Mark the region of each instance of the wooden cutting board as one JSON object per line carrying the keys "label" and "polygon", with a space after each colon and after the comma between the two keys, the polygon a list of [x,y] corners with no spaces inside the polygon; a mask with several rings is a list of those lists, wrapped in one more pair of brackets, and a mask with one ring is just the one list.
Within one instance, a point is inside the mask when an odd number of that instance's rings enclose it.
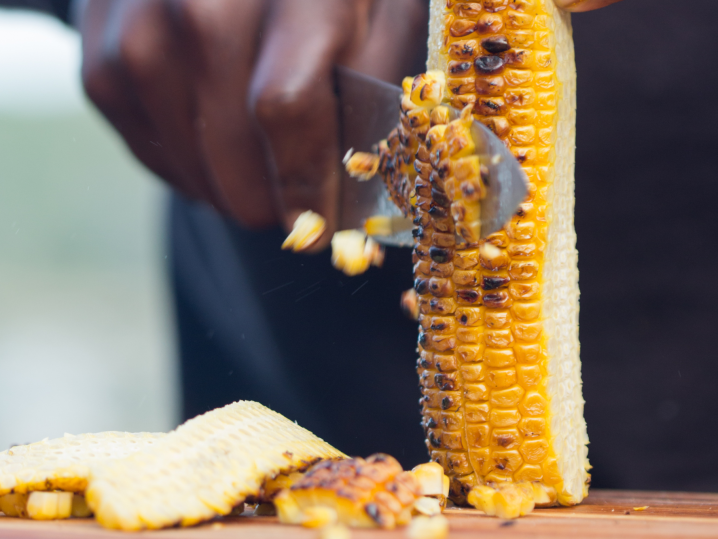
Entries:
{"label": "wooden cutting board", "polygon": [[[709,538],[718,538],[718,494],[594,490],[584,503],[572,508],[539,509],[527,516],[514,521],[507,521],[486,517],[479,511],[467,509],[450,509],[446,511],[451,527],[450,538],[473,538],[488,539],[499,538],[530,539],[579,538]],[[166,530],[127,535],[102,529],[92,519],[78,519],[50,522],[31,521],[0,517],[0,539],[12,538],[25,539],[43,538],[48,539],[87,539],[117,537],[155,536],[159,539],[239,538],[246,539],[318,539],[318,531],[298,527],[280,525],[274,517],[244,517],[228,518],[192,528]],[[389,531],[369,530],[353,530],[352,539],[398,539],[407,537],[405,529]],[[643,511],[635,509],[647,506]]]}

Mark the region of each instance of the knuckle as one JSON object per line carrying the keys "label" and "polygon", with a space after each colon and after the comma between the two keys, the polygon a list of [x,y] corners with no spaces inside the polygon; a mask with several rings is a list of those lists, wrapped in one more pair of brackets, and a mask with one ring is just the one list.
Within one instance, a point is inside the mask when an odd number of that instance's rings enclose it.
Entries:
{"label": "knuckle", "polygon": [[146,39],[136,31],[126,31],[120,38],[118,46],[118,58],[123,68],[127,73],[129,77],[136,81],[144,81],[150,79],[157,71],[158,64],[160,57],[155,47],[151,46],[151,42]]}

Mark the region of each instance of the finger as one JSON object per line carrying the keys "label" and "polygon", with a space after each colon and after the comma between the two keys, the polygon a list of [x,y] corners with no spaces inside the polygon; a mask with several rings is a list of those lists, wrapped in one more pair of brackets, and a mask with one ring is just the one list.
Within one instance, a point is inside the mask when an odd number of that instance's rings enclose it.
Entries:
{"label": "finger", "polygon": [[87,2],[80,19],[79,28],[83,36],[82,43],[83,53],[82,76],[84,88],[89,98],[121,135],[134,155],[153,172],[171,183],[176,183],[174,171],[167,161],[160,137],[142,108],[134,93],[127,83],[125,76],[116,59],[108,59],[106,43],[106,23],[112,14],[110,12],[118,7],[116,2],[103,1]]}
{"label": "finger", "polygon": [[262,128],[274,164],[273,177],[276,183],[285,229],[290,230],[298,215],[307,210],[311,210],[323,216],[327,223],[327,231],[315,245],[318,250],[328,244],[338,220],[339,178],[339,161],[337,104],[333,89],[333,64],[353,39],[351,14],[347,8],[348,3],[329,0],[276,0],[270,15],[268,34],[263,42],[251,85],[250,105]]}
{"label": "finger", "polygon": [[560,8],[573,12],[582,12],[589,11],[605,7],[618,2],[622,0],[555,0],[556,5]]}
{"label": "finger", "polygon": [[277,220],[264,151],[256,128],[247,108],[247,86],[250,79],[267,0],[177,0],[174,4],[177,11],[176,16],[183,26],[188,37],[187,48],[196,81],[196,93],[199,142],[209,170],[232,216],[245,226],[264,227],[277,224]]}
{"label": "finger", "polygon": [[184,68],[185,62],[180,45],[181,41],[177,30],[171,21],[171,12],[163,0],[140,0],[132,3],[125,0],[126,7],[114,45],[120,49],[114,53],[120,57],[122,67],[144,112],[161,138],[166,159],[172,167],[175,175],[181,179],[183,186],[196,197],[217,206],[221,206],[221,199],[214,191],[205,170],[196,135],[192,84]]}

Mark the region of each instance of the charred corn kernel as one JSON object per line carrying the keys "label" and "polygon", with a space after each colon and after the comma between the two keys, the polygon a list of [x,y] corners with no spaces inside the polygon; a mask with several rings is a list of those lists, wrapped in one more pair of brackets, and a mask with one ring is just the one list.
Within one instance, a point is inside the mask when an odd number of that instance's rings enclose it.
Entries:
{"label": "charred corn kernel", "polygon": [[[570,16],[558,10],[552,0],[464,2],[457,0],[430,0],[431,10],[428,70],[445,74],[445,90],[440,101],[426,98],[428,74],[404,81],[400,124],[379,147],[380,169],[391,199],[415,224],[413,262],[419,309],[419,375],[421,380],[423,423],[431,459],[441,463],[451,480],[451,498],[458,503],[466,503],[468,493],[482,484],[501,482],[538,482],[549,490],[539,496],[541,503],[577,504],[586,496],[589,480],[578,341],[578,279],[573,218],[574,196],[573,159],[575,132],[575,75]],[[472,117],[488,126],[510,149],[528,177],[528,198],[503,230],[480,240],[480,200],[488,187],[485,182],[488,163],[478,160],[468,124]],[[499,512],[522,512],[510,499],[523,499],[519,491],[485,492]],[[458,118],[448,112],[447,104],[462,112]]]}
{"label": "charred corn kernel", "polygon": [[21,494],[17,493],[0,495],[0,512],[9,517],[27,518],[27,506],[28,494],[26,493]]}
{"label": "charred corn kernel", "polygon": [[282,249],[290,249],[297,252],[307,249],[318,241],[326,229],[326,220],[320,215],[311,211],[307,211],[300,214],[294,224],[291,232],[282,244]]}
{"label": "charred corn kernel", "polygon": [[449,523],[447,518],[442,515],[434,516],[420,516],[413,518],[407,530],[407,536],[411,539],[442,539],[448,536],[449,532]]}
{"label": "charred corn kernel", "polygon": [[294,524],[317,523],[327,511],[336,516],[336,522],[353,527],[377,527],[389,528],[408,523],[414,503],[421,495],[418,482],[412,473],[403,471],[399,463],[389,455],[377,454],[364,460],[359,458],[337,461],[324,461],[311,468],[300,481],[287,490],[283,490],[275,499],[280,522]]}
{"label": "charred corn kernel", "polygon": [[27,513],[29,518],[36,520],[54,520],[71,518],[72,508],[73,492],[46,492],[36,491],[29,494],[27,502]]}
{"label": "charred corn kernel", "polygon": [[232,508],[249,496],[257,497],[265,480],[280,473],[304,468],[323,458],[340,458],[344,455],[295,423],[255,402],[240,401],[191,419],[163,438],[149,450],[118,460],[103,463],[93,466],[86,494],[87,502],[100,524],[108,528],[127,530],[153,529],[176,525],[189,525],[230,513]]}
{"label": "charred corn kernel", "polygon": [[384,254],[384,250],[382,246],[370,238],[368,238],[364,232],[356,230],[337,231],[334,235],[331,243],[332,247],[332,262],[333,266],[351,277],[365,272],[371,265],[380,266],[383,264]]}
{"label": "charred corn kernel", "polygon": [[59,490],[75,492],[83,492],[86,488],[89,469],[92,464],[108,460],[123,458],[135,452],[152,447],[165,434],[157,433],[142,433],[104,432],[106,433],[75,435],[67,434],[63,437],[14,447],[0,454],[0,495],[11,492],[22,493],[33,491]]}
{"label": "charred corn kernel", "polygon": [[89,507],[88,507],[84,496],[80,494],[75,493],[72,499],[72,503],[71,516],[75,518],[87,518],[92,516],[92,512]]}
{"label": "charred corn kernel", "polygon": [[346,161],[345,166],[348,173],[353,177],[361,181],[366,181],[371,179],[377,174],[380,162],[378,155],[364,152],[355,152]]}
{"label": "charred corn kernel", "polygon": [[403,292],[401,296],[400,304],[403,311],[407,317],[413,320],[418,320],[419,316],[419,308],[418,297],[414,289],[410,289]]}
{"label": "charred corn kernel", "polygon": [[339,524],[333,524],[324,527],[320,529],[319,534],[319,539],[351,539],[351,533],[350,529],[346,526]]}

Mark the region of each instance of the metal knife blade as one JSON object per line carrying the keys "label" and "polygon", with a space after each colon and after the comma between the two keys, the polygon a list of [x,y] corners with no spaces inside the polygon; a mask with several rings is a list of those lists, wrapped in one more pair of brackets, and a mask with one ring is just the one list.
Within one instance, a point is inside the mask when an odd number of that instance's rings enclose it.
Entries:
{"label": "metal knife blade", "polygon": [[[368,76],[342,66],[337,66],[335,71],[337,95],[339,99],[341,130],[341,145],[344,155],[351,150],[369,152],[373,145],[386,138],[392,129],[398,125],[400,116],[401,88]],[[481,201],[481,233],[483,237],[499,230],[507,223],[527,194],[526,177],[518,162],[505,145],[486,126],[474,120],[472,132],[481,163],[488,168],[487,196]],[[361,228],[365,219],[371,216],[380,215],[401,218],[402,214],[389,199],[387,190],[381,178],[377,177],[361,183],[342,170],[340,214],[340,229]],[[404,229],[390,236],[376,236],[375,240],[387,245],[400,246],[413,246],[410,226]],[[452,118],[458,116],[459,111],[452,108]]]}

